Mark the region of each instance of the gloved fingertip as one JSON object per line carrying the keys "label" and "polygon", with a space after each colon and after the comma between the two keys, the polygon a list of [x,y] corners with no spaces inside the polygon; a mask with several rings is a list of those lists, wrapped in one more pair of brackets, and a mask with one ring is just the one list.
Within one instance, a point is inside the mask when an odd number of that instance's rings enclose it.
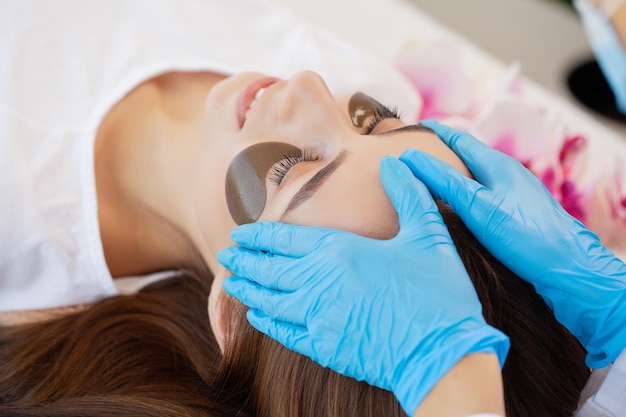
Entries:
{"label": "gloved fingertip", "polygon": [[419,125],[421,125],[433,130],[441,126],[442,126],[439,122],[434,119],[425,119],[420,121],[419,120]]}
{"label": "gloved fingertip", "polygon": [[400,192],[408,186],[410,181],[414,180],[408,167],[398,159],[391,157],[384,157],[380,163],[380,179],[389,197],[394,200]]}
{"label": "gloved fingertip", "polygon": [[222,286],[225,292],[231,296],[239,299],[241,295],[242,284],[245,279],[237,276],[231,276],[222,281]]}
{"label": "gloved fingertip", "polygon": [[398,159],[390,156],[384,156],[380,161],[380,167],[381,175],[390,176],[396,176],[401,175],[401,164]]}
{"label": "gloved fingertip", "polygon": [[423,154],[424,156],[424,152],[419,150],[413,149],[406,149],[401,153],[399,158],[398,159],[406,164],[406,162],[414,159],[418,159],[422,157]]}
{"label": "gloved fingertip", "polygon": [[439,139],[445,139],[439,135],[447,133],[453,130],[449,125],[443,124],[438,121],[434,119],[426,119],[419,122],[419,124],[431,130],[441,138]]}
{"label": "gloved fingertip", "polygon": [[248,245],[259,228],[259,223],[249,223],[237,227],[231,232],[230,236],[232,241],[245,247],[247,243]]}
{"label": "gloved fingertip", "polygon": [[226,248],[221,250],[217,254],[217,258],[219,263],[229,270],[232,265],[232,263],[237,251],[237,247],[230,246]]}
{"label": "gloved fingertip", "polygon": [[399,216],[400,229],[414,230],[410,225],[417,224],[414,220],[421,216],[414,214],[417,212],[421,213],[434,208],[435,203],[425,184],[413,175],[410,168],[402,161],[393,158],[392,161],[381,163],[381,181],[386,192],[390,200]]}
{"label": "gloved fingertip", "polygon": [[381,159],[381,165],[384,164],[391,164],[397,159],[392,156],[386,155],[388,156],[383,156]]}
{"label": "gloved fingertip", "polygon": [[432,130],[435,135],[447,146],[454,150],[454,148],[459,139],[467,135],[466,132],[461,131],[447,125],[431,119],[432,120],[425,120],[420,122],[420,124]]}
{"label": "gloved fingertip", "polygon": [[465,189],[473,189],[474,185],[469,178],[465,177],[462,173],[453,167],[431,155],[421,152],[407,154],[408,157],[401,156],[400,160],[406,164],[414,176],[425,185],[432,196],[437,199],[442,199],[449,204],[451,200],[460,198],[460,194],[456,190]]}
{"label": "gloved fingertip", "polygon": [[405,150],[400,156],[400,161],[404,163],[416,178],[421,179],[430,177],[440,167],[436,166],[438,161],[432,156],[421,151],[411,149],[409,150]]}

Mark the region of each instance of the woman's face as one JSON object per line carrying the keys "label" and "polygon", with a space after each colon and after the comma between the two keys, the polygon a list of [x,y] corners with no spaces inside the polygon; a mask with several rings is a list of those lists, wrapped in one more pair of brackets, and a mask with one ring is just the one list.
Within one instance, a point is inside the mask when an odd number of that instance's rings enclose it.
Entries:
{"label": "woman's face", "polygon": [[[385,239],[395,235],[398,227],[397,215],[379,180],[379,162],[382,157],[388,155],[397,157],[408,148],[420,149],[437,157],[469,175],[467,169],[456,155],[451,151],[431,132],[406,124],[362,95],[333,98],[321,77],[311,72],[301,72],[286,80],[276,80],[257,73],[244,73],[219,82],[209,93],[206,104],[206,125],[205,163],[206,171],[202,178],[211,178],[202,187],[203,198],[198,199],[199,223],[205,248],[201,250],[215,277],[209,304],[211,324],[220,344],[223,340],[221,308],[222,281],[229,273],[215,261],[215,253],[232,244],[228,235],[236,225],[229,212],[225,187],[229,165],[240,152],[255,144],[277,142],[291,145],[302,151],[272,167],[265,179],[265,205],[258,219],[305,225],[313,225],[342,229],[370,237]],[[268,86],[258,99],[251,99],[261,86]],[[268,148],[280,145],[263,145]]]}

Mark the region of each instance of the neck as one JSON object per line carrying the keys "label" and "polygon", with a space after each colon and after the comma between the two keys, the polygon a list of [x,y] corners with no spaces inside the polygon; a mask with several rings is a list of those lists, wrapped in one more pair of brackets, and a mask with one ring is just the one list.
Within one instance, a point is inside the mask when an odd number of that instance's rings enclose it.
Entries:
{"label": "neck", "polygon": [[186,144],[197,135],[201,125],[204,98],[213,84],[207,81],[201,85],[190,81],[183,73],[172,73],[151,80],[138,86],[113,107],[101,125],[96,138],[95,155],[96,182],[100,228],[106,262],[113,277],[143,274],[163,270],[193,268],[198,265],[199,256],[188,229],[188,203],[192,197],[187,186],[190,182],[185,164],[190,147]]}

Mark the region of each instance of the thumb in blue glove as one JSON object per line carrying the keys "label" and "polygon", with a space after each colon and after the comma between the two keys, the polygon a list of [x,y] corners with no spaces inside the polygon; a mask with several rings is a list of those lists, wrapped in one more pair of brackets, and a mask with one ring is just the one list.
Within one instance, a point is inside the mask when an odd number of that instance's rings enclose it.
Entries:
{"label": "thumb in blue glove", "polygon": [[509,347],[508,337],[485,322],[476,293],[432,198],[424,186],[413,177],[405,165],[392,157],[381,160],[381,180],[399,216],[400,232],[391,240],[376,240],[337,230],[272,223],[260,223],[241,226],[232,233],[231,238],[243,247],[231,247],[219,253],[219,261],[236,275],[224,281],[224,290],[252,308],[247,317],[253,326],[288,347],[335,371],[393,392],[407,413],[411,415],[426,395],[445,373],[463,357],[471,352],[492,352],[497,354],[502,366]]}
{"label": "thumb in blue glove", "polygon": [[421,123],[435,132],[464,162],[477,180],[467,178],[449,165],[419,151],[405,151],[400,158],[429,189],[434,196],[449,204],[484,247],[516,274],[532,284],[558,319],[585,347],[588,353],[586,363],[593,368],[603,367],[614,361],[626,345],[626,265],[601,243],[596,235],[567,213],[535,176],[514,159],[485,145],[468,134],[429,120]]}

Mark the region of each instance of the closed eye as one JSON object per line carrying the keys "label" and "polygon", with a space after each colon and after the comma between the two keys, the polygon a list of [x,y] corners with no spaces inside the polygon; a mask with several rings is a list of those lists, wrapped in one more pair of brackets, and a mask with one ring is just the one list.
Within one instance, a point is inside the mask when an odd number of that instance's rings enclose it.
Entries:
{"label": "closed eye", "polygon": [[367,125],[364,129],[364,135],[370,135],[379,123],[386,119],[394,118],[396,119],[400,119],[401,115],[399,112],[397,107],[389,107],[382,105],[375,107],[373,114],[370,119]]}
{"label": "closed eye", "polygon": [[270,181],[277,186],[281,184],[282,181],[291,168],[292,168],[299,163],[304,162],[316,161],[317,159],[311,149],[305,148],[307,149],[299,149],[294,154],[288,155],[284,155],[283,159],[279,160],[271,169],[268,175]]}

